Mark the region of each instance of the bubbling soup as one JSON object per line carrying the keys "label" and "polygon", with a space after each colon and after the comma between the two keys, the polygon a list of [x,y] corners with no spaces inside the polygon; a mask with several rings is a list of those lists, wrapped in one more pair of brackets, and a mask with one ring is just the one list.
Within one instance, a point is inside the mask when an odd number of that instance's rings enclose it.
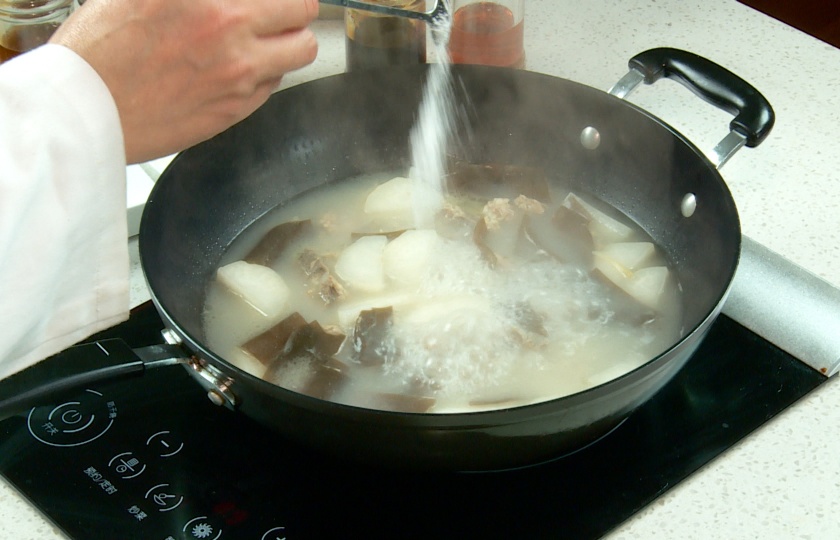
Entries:
{"label": "bubbling soup", "polygon": [[[550,185],[543,172],[520,166],[459,164],[446,178],[446,193],[434,193],[408,175],[381,174],[354,178],[307,192],[263,217],[242,233],[230,247],[208,289],[203,320],[207,343],[216,353],[244,371],[291,390],[349,405],[407,412],[449,413],[511,407],[563,397],[609,381],[635,369],[682,339],[681,290],[674,271],[652,239],[630,219],[601,201]],[[414,209],[438,197],[433,220],[418,220]]]}

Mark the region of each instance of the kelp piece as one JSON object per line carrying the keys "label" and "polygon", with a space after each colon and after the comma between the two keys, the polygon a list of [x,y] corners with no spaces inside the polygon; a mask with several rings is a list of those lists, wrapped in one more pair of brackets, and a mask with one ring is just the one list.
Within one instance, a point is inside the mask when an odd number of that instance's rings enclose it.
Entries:
{"label": "kelp piece", "polygon": [[390,331],[393,325],[393,307],[389,307],[375,308],[361,311],[357,319],[354,330],[353,339],[354,348],[357,353],[357,359],[362,366],[382,366],[390,354],[392,358],[396,353],[394,341]]}
{"label": "kelp piece", "polygon": [[274,326],[243,344],[240,348],[258,360],[264,365],[268,365],[275,361],[283,352],[286,344],[290,337],[302,327],[307,324],[305,319],[297,311]]}
{"label": "kelp piece", "polygon": [[341,386],[347,378],[345,365],[333,357],[346,337],[342,334],[326,331],[316,320],[299,327],[289,336],[281,353],[268,367],[264,376],[267,381],[322,399],[329,399]]}
{"label": "kelp piece", "polygon": [[319,399],[329,399],[344,385],[348,378],[347,373],[348,367],[334,358],[330,358],[325,364],[317,364],[313,374],[301,392]]}
{"label": "kelp piece", "polygon": [[330,332],[326,331],[317,321],[313,321],[308,324],[300,327],[292,334],[287,342],[284,353],[286,355],[294,355],[299,352],[306,351],[310,352],[323,363],[327,362],[335,355],[345,338],[345,334]]}
{"label": "kelp piece", "polygon": [[293,221],[284,223],[277,226],[268,231],[254,248],[245,256],[244,260],[251,263],[265,266],[269,266],[281,256],[283,252],[288,246],[311,228],[311,220],[304,220],[300,221]]}
{"label": "kelp piece", "polygon": [[449,173],[446,179],[448,188],[451,192],[472,194],[487,199],[503,197],[514,197],[521,194],[545,203],[549,203],[551,199],[548,179],[545,171],[539,168],[526,166],[501,164],[473,164],[460,161],[455,161],[450,164]]}

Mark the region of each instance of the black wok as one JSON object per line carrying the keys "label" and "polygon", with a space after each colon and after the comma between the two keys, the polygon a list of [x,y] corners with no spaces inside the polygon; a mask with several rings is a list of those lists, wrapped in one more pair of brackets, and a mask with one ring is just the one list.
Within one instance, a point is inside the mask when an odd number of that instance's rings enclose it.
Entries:
{"label": "black wok", "polygon": [[[467,470],[509,468],[551,459],[585,446],[610,431],[665,384],[688,360],[720,312],[738,263],[741,237],[736,206],[716,167],[693,144],[663,122],[622,99],[570,81],[530,72],[474,66],[452,67],[471,127],[473,142],[459,149],[460,157],[476,163],[496,162],[537,167],[573,191],[591,194],[622,210],[653,237],[673,264],[685,292],[684,337],[660,355],[625,376],[577,394],[529,406],[461,414],[421,414],[378,411],[330,403],[275,386],[238,369],[205,346],[201,319],[205,292],[226,249],[241,231],[270,210],[317,186],[365,173],[403,169],[409,166],[408,135],[417,113],[426,67],[377,73],[349,73],[321,79],[279,92],[251,117],[216,137],[180,154],[159,178],[146,206],[140,229],[140,255],[154,303],[169,330],[170,342],[180,342],[194,357],[189,364],[215,401],[236,409],[296,441],[346,458],[390,466]],[[670,49],[656,49],[637,56],[630,62],[649,84],[663,75],[680,80],[702,97],[737,115],[730,126],[738,145],[757,146],[773,126],[773,110],[758,92],[729,72],[694,55]]]}

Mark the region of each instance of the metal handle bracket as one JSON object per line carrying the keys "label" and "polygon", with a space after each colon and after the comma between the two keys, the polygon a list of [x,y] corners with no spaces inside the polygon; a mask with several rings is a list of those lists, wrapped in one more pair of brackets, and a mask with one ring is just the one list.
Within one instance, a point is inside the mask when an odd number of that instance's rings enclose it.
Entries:
{"label": "metal handle bracket", "polygon": [[767,137],[775,122],[775,113],[763,95],[743,79],[714,62],[689,52],[671,48],[656,48],[640,53],[629,60],[630,71],[608,91],[612,95],[624,99],[641,83],[652,84],[664,77],[681,83],[703,99],[719,108],[736,115],[730,123],[730,133],[720,141],[714,149],[710,158],[719,169],[743,146],[756,147]]}

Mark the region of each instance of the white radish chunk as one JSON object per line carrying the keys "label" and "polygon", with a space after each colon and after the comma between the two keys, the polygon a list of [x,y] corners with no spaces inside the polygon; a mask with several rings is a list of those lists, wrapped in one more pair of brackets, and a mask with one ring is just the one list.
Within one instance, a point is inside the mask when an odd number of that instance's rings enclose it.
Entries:
{"label": "white radish chunk", "polygon": [[254,356],[241,348],[237,347],[230,354],[226,359],[228,360],[240,369],[260,378],[264,376],[266,370],[266,366]]}
{"label": "white radish chunk", "polygon": [[430,324],[435,323],[458,320],[471,326],[481,327],[478,323],[470,321],[480,321],[489,316],[491,309],[489,301],[484,297],[468,294],[462,294],[444,297],[425,298],[423,302],[418,304],[408,304],[402,307],[395,307],[394,313],[396,324],[402,324],[413,325],[421,328]]}
{"label": "white radish chunk", "polygon": [[283,315],[289,299],[290,291],[282,277],[272,269],[258,264],[254,264],[243,261],[237,261],[219,268],[217,272],[217,278],[220,283],[234,294],[242,299],[265,317],[273,319]]}
{"label": "white radish chunk", "polygon": [[612,283],[642,304],[656,310],[660,310],[663,296],[665,291],[669,273],[668,269],[663,266],[659,266],[644,268],[633,271],[627,268],[600,252],[593,252],[594,268]]}
{"label": "white radish chunk", "polygon": [[364,208],[364,212],[368,214],[379,215],[386,215],[394,213],[412,213],[411,201],[413,180],[405,177],[396,177],[381,184],[374,188],[365,200]]}
{"label": "white radish chunk", "polygon": [[648,359],[637,354],[632,354],[628,357],[620,360],[606,368],[591,374],[585,379],[588,384],[593,387],[609,382],[622,376],[642,365]]}
{"label": "white radish chunk", "polygon": [[633,232],[631,228],[602,212],[583,200],[571,192],[564,200],[562,204],[585,218],[590,219],[588,227],[595,241],[600,244],[604,244],[612,242],[621,242],[628,239],[632,236]]}
{"label": "white radish chunk", "polygon": [[428,214],[433,217],[435,209],[439,209],[442,203],[441,195],[422,182],[403,177],[395,177],[373,189],[366,199],[364,207],[364,212],[385,229],[393,230],[414,227],[416,214],[420,209],[423,215]]}
{"label": "white radish chunk", "polygon": [[649,265],[650,262],[655,253],[655,247],[653,243],[649,242],[619,242],[605,246],[598,252],[630,270],[635,270]]}
{"label": "white radish chunk", "polygon": [[335,264],[335,271],[339,278],[351,288],[362,291],[371,292],[377,292],[385,289],[385,278],[382,255],[384,249],[388,242],[387,238],[381,234],[361,237],[342,251]]}
{"label": "white radish chunk", "polygon": [[611,282],[623,289],[623,284],[633,278],[633,272],[629,269],[599,251],[593,252],[593,261],[594,269],[598,271]]}
{"label": "white radish chunk", "polygon": [[660,310],[663,296],[669,275],[668,267],[659,266],[637,269],[625,290],[633,297],[641,303],[655,310]]}
{"label": "white radish chunk", "polygon": [[387,278],[397,283],[408,285],[417,285],[427,273],[430,261],[439,243],[437,233],[433,230],[423,229],[405,231],[398,237],[388,243],[383,252],[383,259],[384,271]]}

